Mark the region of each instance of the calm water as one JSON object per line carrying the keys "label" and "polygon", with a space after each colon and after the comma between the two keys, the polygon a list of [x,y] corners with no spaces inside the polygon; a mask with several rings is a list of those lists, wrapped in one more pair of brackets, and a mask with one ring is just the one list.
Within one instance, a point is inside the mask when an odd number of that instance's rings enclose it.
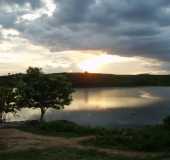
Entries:
{"label": "calm water", "polygon": [[[50,110],[46,113],[45,119],[48,120],[64,119],[75,122],[80,124],[94,126],[118,127],[127,126],[137,126],[149,124],[153,124],[160,123],[161,119],[165,117],[170,114],[170,87],[140,87],[138,88],[106,88],[84,89],[77,89],[73,96],[73,101],[70,106],[66,106],[64,110],[60,111]],[[37,119],[39,116],[39,110],[23,109],[18,115],[15,119],[16,120]],[[9,114],[9,120],[15,120]]]}

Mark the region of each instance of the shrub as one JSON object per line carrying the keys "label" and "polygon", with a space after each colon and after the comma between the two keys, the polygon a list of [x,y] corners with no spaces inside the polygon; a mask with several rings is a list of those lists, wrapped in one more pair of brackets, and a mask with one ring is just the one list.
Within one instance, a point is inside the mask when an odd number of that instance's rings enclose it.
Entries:
{"label": "shrub", "polygon": [[170,127],[170,116],[168,116],[164,118],[163,121],[163,125],[168,126]]}

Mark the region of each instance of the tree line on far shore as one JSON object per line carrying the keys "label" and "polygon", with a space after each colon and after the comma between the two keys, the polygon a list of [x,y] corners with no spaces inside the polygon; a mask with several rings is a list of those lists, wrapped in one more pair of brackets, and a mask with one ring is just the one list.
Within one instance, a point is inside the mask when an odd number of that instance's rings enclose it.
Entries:
{"label": "tree line on far shore", "polygon": [[[14,76],[13,82],[11,83],[16,82],[12,85],[2,86],[0,88],[0,122],[2,122],[6,120],[6,114],[10,112],[15,113],[23,108],[39,108],[41,112],[40,119],[40,121],[42,121],[44,117],[44,115],[48,108],[53,108],[59,110],[59,109],[63,109],[65,105],[69,105],[72,100],[72,95],[71,97],[73,90],[72,85],[67,78],[63,75],[59,75],[54,78],[49,77],[47,76],[43,73],[41,68],[33,67],[29,67],[26,72],[24,76],[19,74]],[[11,75],[8,76],[12,77]]]}

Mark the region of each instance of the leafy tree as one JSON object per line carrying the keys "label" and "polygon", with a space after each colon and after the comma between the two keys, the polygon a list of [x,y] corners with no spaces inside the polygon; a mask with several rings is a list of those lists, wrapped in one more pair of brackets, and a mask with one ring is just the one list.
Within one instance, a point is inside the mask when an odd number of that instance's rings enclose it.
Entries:
{"label": "leafy tree", "polygon": [[46,112],[48,108],[61,109],[63,109],[65,105],[69,105],[72,99],[71,93],[73,92],[72,86],[70,82],[63,75],[59,75],[56,77],[51,78],[47,75],[43,74],[42,69],[38,68],[29,67],[27,70],[26,75],[18,84],[17,95],[17,105],[20,109],[20,107],[36,108],[40,108],[41,112],[40,121],[42,121],[45,113]]}
{"label": "leafy tree", "polygon": [[7,88],[2,88],[1,86],[0,91],[0,120],[1,124],[4,120],[5,121],[6,118],[5,117],[8,112],[16,112],[17,110],[17,108],[15,102],[15,94],[13,89]]}

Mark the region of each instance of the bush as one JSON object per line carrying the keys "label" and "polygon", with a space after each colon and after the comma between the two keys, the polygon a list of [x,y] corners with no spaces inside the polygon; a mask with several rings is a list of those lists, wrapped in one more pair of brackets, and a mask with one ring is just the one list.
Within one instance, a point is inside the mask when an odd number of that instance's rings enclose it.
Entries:
{"label": "bush", "polygon": [[170,116],[168,116],[164,118],[163,121],[163,125],[168,126],[170,127]]}

